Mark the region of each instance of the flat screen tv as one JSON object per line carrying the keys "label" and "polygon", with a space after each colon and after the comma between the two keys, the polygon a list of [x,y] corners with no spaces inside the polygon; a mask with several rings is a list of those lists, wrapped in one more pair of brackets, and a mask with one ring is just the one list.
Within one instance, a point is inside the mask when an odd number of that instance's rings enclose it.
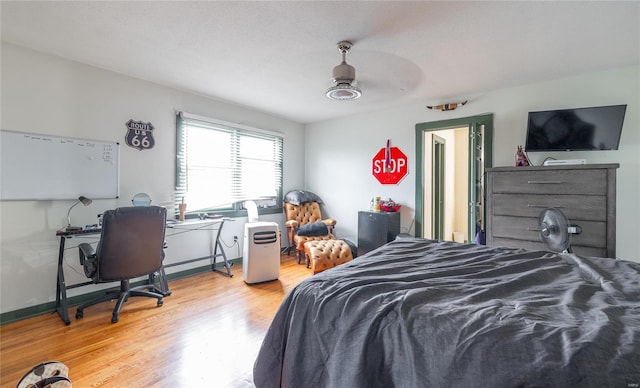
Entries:
{"label": "flat screen tv", "polygon": [[569,109],[529,112],[525,148],[526,152],[547,151],[574,151],[597,150],[617,150],[619,145],[620,137],[627,105],[606,106]]}

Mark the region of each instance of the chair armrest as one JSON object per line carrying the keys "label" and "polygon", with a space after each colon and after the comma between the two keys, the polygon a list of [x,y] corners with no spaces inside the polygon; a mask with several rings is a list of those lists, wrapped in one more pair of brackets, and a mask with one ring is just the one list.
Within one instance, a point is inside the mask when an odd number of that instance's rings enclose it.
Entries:
{"label": "chair armrest", "polygon": [[296,231],[299,226],[299,222],[296,220],[287,220],[284,225],[287,229],[287,233],[289,242],[289,246],[292,246],[294,243],[294,239],[296,232]]}
{"label": "chair armrest", "polygon": [[321,221],[326,224],[326,225],[331,227],[335,226],[337,221],[334,219],[325,219]]}
{"label": "chair armrest", "polygon": [[87,277],[90,278],[96,282],[95,276],[97,272],[96,257],[96,253],[94,249],[90,244],[86,243],[82,243],[78,245],[79,251],[80,264],[83,266],[84,272]]}
{"label": "chair armrest", "polygon": [[296,220],[289,220],[284,223],[285,227],[290,228],[297,229],[295,228],[299,227],[299,222]]}
{"label": "chair armrest", "polygon": [[85,260],[87,258],[95,258],[96,254],[95,250],[94,249],[90,244],[86,243],[82,243],[78,245],[79,251],[79,256],[80,264],[84,266]]}

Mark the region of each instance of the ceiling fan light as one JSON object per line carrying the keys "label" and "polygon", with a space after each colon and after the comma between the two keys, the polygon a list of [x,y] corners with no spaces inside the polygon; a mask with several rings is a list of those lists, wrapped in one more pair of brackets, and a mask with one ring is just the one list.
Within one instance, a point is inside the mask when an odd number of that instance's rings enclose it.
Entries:
{"label": "ceiling fan light", "polygon": [[353,100],[357,99],[361,97],[362,93],[360,89],[349,84],[338,84],[334,86],[327,89],[326,94],[327,97],[334,100]]}
{"label": "ceiling fan light", "polygon": [[355,78],[355,68],[343,61],[340,65],[334,67],[333,72],[333,81],[339,84],[342,83],[351,83]]}

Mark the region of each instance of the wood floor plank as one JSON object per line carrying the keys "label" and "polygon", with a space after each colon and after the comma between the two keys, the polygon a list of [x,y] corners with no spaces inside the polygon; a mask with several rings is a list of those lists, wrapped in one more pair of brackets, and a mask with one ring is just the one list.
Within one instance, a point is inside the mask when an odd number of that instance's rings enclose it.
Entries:
{"label": "wood floor plank", "polygon": [[87,308],[82,319],[75,319],[75,308],[70,309],[71,324],[66,327],[56,313],[50,313],[0,326],[1,387],[15,387],[24,374],[37,364],[49,361],[60,361],[69,367],[69,377],[74,387],[253,387],[252,372],[253,364],[265,333],[285,295],[303,279],[312,275],[310,269],[298,264],[293,256],[282,256],[279,280],[255,285],[248,285],[243,281],[241,264],[232,267],[233,277],[229,278],[210,272],[170,282],[172,295],[165,298],[163,306],[157,307],[154,298],[131,298],[124,304],[118,324],[110,324],[111,314],[115,301],[103,303]]}

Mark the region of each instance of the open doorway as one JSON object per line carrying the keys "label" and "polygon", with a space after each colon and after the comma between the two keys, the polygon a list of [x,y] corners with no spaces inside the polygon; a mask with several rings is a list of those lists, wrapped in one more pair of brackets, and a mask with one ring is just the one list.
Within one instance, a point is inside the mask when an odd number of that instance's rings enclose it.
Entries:
{"label": "open doorway", "polygon": [[484,169],[492,166],[492,114],[480,116],[416,124],[416,194],[415,235],[419,237],[462,242],[474,242],[480,238],[476,230],[484,230]]}
{"label": "open doorway", "polygon": [[464,242],[469,240],[468,231],[468,215],[467,198],[469,185],[467,164],[468,160],[468,127],[429,131],[424,134],[425,154],[423,169],[425,188],[423,192],[423,201],[426,205],[422,216],[423,236],[435,239]]}

